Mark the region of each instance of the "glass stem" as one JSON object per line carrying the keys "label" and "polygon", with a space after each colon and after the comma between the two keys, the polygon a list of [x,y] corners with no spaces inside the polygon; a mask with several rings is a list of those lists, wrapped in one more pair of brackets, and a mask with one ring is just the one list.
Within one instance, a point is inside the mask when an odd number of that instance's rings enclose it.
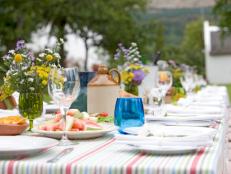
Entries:
{"label": "glass stem", "polygon": [[31,131],[33,127],[33,119],[29,119],[29,130],[27,131]]}
{"label": "glass stem", "polygon": [[64,124],[64,129],[62,137],[62,140],[68,140],[66,132],[67,131],[66,128],[66,123],[67,125],[66,120],[66,116],[68,109],[69,108],[61,107],[61,112],[63,116]]}

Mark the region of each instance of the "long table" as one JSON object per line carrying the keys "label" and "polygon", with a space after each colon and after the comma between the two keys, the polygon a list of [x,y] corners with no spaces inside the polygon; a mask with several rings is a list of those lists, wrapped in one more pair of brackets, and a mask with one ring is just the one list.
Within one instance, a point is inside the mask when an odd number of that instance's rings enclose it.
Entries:
{"label": "long table", "polygon": [[147,154],[143,152],[135,150],[123,144],[118,144],[112,134],[100,138],[88,140],[78,140],[74,146],[74,151],[61,159],[55,163],[46,163],[47,160],[61,152],[65,147],[60,147],[58,146],[36,156],[23,158],[12,160],[0,160],[0,174],[124,174],[141,174],[145,173],[169,174],[228,174],[226,163],[227,157],[227,149],[226,136],[229,111],[226,108],[225,116],[218,128],[218,132],[215,138],[213,147],[206,148],[200,148],[197,152],[189,154],[169,155],[163,155]]}

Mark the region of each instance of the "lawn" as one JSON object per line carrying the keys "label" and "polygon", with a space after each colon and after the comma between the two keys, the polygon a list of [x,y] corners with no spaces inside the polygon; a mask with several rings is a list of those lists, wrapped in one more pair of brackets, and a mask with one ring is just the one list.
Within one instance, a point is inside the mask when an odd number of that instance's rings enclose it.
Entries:
{"label": "lawn", "polygon": [[227,85],[226,85],[228,92],[230,100],[231,102],[231,84]]}

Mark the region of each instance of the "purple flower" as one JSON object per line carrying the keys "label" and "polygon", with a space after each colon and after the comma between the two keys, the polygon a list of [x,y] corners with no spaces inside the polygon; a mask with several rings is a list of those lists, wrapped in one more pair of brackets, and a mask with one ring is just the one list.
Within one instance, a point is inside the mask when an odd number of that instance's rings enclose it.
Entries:
{"label": "purple flower", "polygon": [[143,79],[144,79],[145,75],[144,71],[140,69],[138,70],[134,70],[133,72],[134,76],[133,81],[135,84],[140,85],[141,84]]}
{"label": "purple flower", "polygon": [[114,60],[118,60],[120,57],[121,52],[120,51],[118,48],[116,51],[116,54],[114,56]]}
{"label": "purple flower", "polygon": [[33,52],[31,51],[28,52],[28,56],[32,61],[33,63],[35,59]]}
{"label": "purple flower", "polygon": [[16,50],[19,50],[25,48],[25,41],[23,40],[18,40],[16,44]]}

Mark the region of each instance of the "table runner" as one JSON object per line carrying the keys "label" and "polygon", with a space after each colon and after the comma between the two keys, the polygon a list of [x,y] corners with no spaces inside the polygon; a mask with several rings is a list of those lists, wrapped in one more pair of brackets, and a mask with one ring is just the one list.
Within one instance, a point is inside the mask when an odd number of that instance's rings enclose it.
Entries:
{"label": "table runner", "polygon": [[227,130],[227,124],[228,110],[227,110],[225,119],[221,123],[218,128],[218,132],[215,138],[214,146],[207,148],[203,148],[194,153],[190,154],[168,155],[160,155],[148,154],[135,150],[130,147],[123,144],[118,144],[112,134],[97,139],[76,141],[78,144],[74,145],[74,151],[70,154],[64,157],[57,162],[52,164],[45,162],[59,153],[64,147],[55,147],[39,155],[32,157],[26,157],[14,160],[0,160],[0,174],[77,174],[123,174],[143,173],[173,174],[224,174],[226,173],[224,164],[226,159],[225,135]]}

